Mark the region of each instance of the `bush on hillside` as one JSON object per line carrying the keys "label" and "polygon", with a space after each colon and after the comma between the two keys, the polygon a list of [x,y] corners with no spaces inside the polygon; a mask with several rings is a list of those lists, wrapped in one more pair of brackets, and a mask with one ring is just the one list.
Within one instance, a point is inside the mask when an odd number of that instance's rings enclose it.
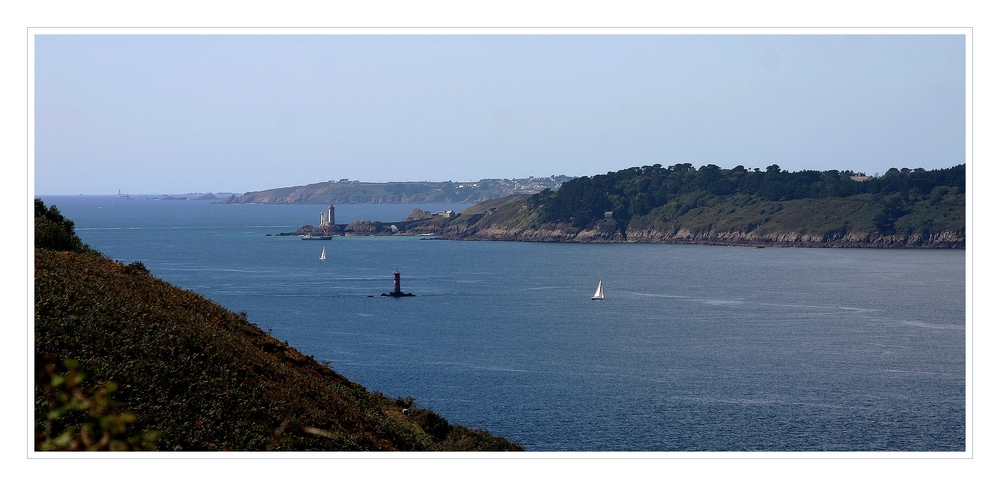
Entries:
{"label": "bush on hillside", "polygon": [[92,389],[86,387],[86,375],[79,370],[79,361],[70,359],[58,361],[50,354],[35,356],[36,374],[36,397],[35,448],[41,451],[106,451],[155,450],[155,442],[160,433],[155,432],[136,432],[129,426],[137,419],[134,413],[119,411],[119,404],[110,397],[117,389],[117,384],[109,381]]}
{"label": "bush on hillside", "polygon": [[35,248],[40,248],[58,251],[67,251],[78,252],[93,251],[89,246],[85,245],[75,233],[74,228],[74,222],[66,218],[61,214],[56,206],[46,207],[42,199],[34,198],[34,220]]}

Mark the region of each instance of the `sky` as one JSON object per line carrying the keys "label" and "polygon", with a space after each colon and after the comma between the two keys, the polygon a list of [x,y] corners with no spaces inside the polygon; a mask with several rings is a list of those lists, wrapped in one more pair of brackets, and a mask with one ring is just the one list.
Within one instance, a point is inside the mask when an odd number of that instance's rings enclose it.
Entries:
{"label": "sky", "polygon": [[[360,180],[467,179],[551,174],[588,175],[649,163],[714,163],[723,167],[777,163],[789,170],[838,168],[881,173],[891,167],[948,167],[963,160],[965,117],[975,105],[975,143],[969,145],[969,252],[967,261],[968,325],[983,348],[997,343],[994,327],[972,324],[996,321],[995,288],[985,276],[994,275],[995,196],[973,188],[1000,176],[997,151],[998,21],[988,2],[960,0],[939,4],[892,1],[846,0],[792,3],[780,0],[683,2],[506,0],[502,2],[285,0],[279,3],[178,0],[134,3],[53,1],[11,3],[0,17],[0,52],[6,69],[0,72],[1,138],[7,155],[2,182],[7,226],[31,225],[31,195],[248,191],[347,177]],[[925,461],[899,466],[898,456],[852,459],[824,469],[823,459],[748,461],[712,468],[704,459],[670,460],[677,477],[738,480],[757,473],[791,485],[805,474],[829,485],[874,478],[970,482],[992,472],[996,425],[971,412],[996,401],[989,370],[997,369],[994,355],[969,353],[970,376],[970,438],[969,461]],[[617,46],[566,53],[568,45],[595,43],[580,36],[547,36],[525,51],[522,35],[508,41],[507,49],[487,49],[483,37],[345,36],[327,39],[325,49],[302,53],[304,38],[96,36],[111,29],[152,32],[213,28],[231,33],[249,25],[280,29],[332,25],[368,31],[377,26],[424,34],[432,26],[450,28],[487,27],[491,32],[546,27],[571,35],[594,25],[646,33],[641,27],[675,26],[698,37],[617,38]],[[504,478],[643,479],[662,472],[664,462],[621,459],[586,462],[595,466],[538,471],[540,461],[524,460],[505,468]],[[196,459],[150,476],[147,461],[114,461],[116,469],[144,474],[158,484],[212,473],[249,480],[286,479],[287,471],[259,461],[228,467]],[[32,283],[30,237],[4,240],[9,262],[3,303],[19,322],[29,322]],[[866,36],[803,37],[797,34],[807,27],[811,33],[908,33],[912,27],[962,27],[974,45],[975,69],[964,65],[962,37]],[[3,353],[15,362],[28,363],[29,326],[14,326]],[[417,43],[459,43],[446,57],[416,56]],[[325,478],[327,462],[294,463],[299,476]],[[432,478],[441,462],[407,461],[406,474],[417,470]],[[713,25],[743,33],[795,33],[781,36],[711,36]],[[966,115],[963,102],[966,67],[977,89]],[[630,87],[580,99],[594,86]],[[38,26],[52,26],[79,35],[43,38],[49,31]],[[447,464],[460,470],[492,465],[466,460]],[[299,129],[294,138],[272,131],[276,126]],[[448,100],[449,112],[439,103],[422,113],[426,100]],[[428,65],[449,67],[445,72],[412,71]],[[633,106],[645,111],[641,121],[626,116]],[[2,411],[24,415],[14,399]],[[341,85],[316,77],[340,73]],[[568,65],[588,68],[552,77]],[[446,148],[467,157],[459,160],[441,155]],[[392,80],[381,75],[414,73],[414,77]],[[624,129],[639,125],[643,129],[621,139]],[[325,143],[300,146],[320,133]],[[572,133],[590,123],[598,127],[589,133]],[[322,118],[320,127],[294,121]],[[503,121],[507,131],[483,129]],[[364,477],[368,463],[350,470]],[[636,73],[655,73],[654,79],[636,79]],[[28,460],[13,466],[30,473]],[[357,92],[342,91],[352,79]],[[559,104],[577,94],[576,105]],[[423,113],[417,125],[401,126]],[[467,84],[494,74],[480,86]],[[601,145],[615,152],[593,154]]]}
{"label": "sky", "polygon": [[38,195],[245,192],[343,179],[379,182],[592,175],[651,164],[762,168],[777,163],[783,170],[851,170],[874,175],[892,168],[948,168],[966,161],[966,37],[949,30],[941,34],[678,34],[580,33],[510,34],[341,34],[297,35],[89,34],[40,33],[34,36],[34,191]]}

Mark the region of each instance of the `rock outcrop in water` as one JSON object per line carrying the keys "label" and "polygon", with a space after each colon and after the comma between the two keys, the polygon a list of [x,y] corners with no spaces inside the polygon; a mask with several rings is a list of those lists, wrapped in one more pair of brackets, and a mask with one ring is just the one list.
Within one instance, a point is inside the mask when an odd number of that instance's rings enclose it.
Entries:
{"label": "rock outcrop in water", "polygon": [[380,294],[385,297],[401,298],[402,297],[412,297],[416,295],[409,293],[405,293],[401,291],[400,286],[400,273],[398,269],[396,269],[393,274],[394,278],[393,283],[394,283],[392,292]]}

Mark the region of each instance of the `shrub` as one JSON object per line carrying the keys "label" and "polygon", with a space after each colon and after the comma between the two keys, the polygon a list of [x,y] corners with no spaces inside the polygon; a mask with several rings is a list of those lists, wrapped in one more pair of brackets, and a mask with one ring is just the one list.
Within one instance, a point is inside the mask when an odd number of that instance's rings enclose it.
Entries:
{"label": "shrub", "polygon": [[86,375],[79,370],[79,362],[67,358],[59,363],[50,355],[36,356],[36,389],[35,449],[42,451],[73,451],[77,450],[98,451],[155,450],[155,442],[159,434],[155,432],[144,433],[131,430],[129,425],[136,421],[136,416],[129,412],[118,412],[118,402],[111,400],[110,395],[118,389],[116,383],[110,381],[89,391],[83,387]]}
{"label": "shrub", "polygon": [[74,222],[63,217],[56,206],[46,207],[41,199],[35,198],[34,220],[35,248],[42,248],[60,251],[66,251],[81,252],[88,248],[74,232]]}

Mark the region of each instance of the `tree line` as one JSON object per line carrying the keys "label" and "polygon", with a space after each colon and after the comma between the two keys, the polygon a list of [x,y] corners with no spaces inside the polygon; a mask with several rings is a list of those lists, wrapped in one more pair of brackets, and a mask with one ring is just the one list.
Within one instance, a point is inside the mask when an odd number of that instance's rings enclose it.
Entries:
{"label": "tree line", "polygon": [[697,192],[717,196],[747,195],[773,201],[813,198],[847,197],[860,194],[875,194],[892,203],[889,218],[903,211],[905,206],[917,200],[940,198],[946,193],[962,194],[965,190],[965,165],[935,170],[892,168],[883,175],[862,180],[856,172],[834,170],[822,171],[808,170],[793,172],[782,170],[777,164],[761,169],[749,170],[740,165],[728,170],[711,164],[696,169],[690,162],[664,167],[660,164],[630,168],[605,174],[578,178],[564,183],[558,191],[546,189],[530,198],[530,205],[540,209],[540,222],[563,222],[582,228],[605,217],[607,211],[623,228],[631,218],[643,215],[684,195]]}

